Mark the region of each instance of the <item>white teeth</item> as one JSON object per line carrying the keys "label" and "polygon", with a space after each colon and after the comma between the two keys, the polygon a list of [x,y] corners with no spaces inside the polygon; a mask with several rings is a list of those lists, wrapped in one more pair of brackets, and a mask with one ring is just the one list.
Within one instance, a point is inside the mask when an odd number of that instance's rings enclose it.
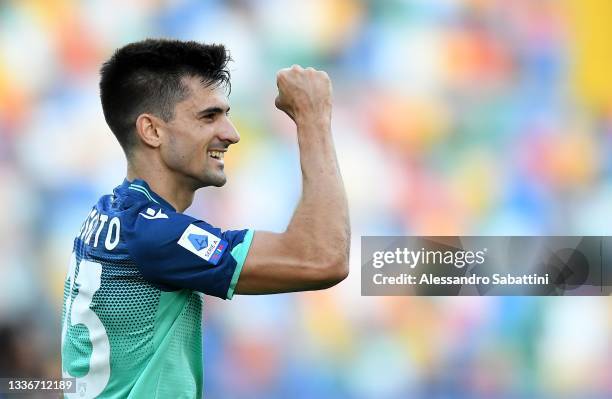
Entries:
{"label": "white teeth", "polygon": [[222,160],[224,157],[224,153],[220,151],[210,151],[208,152],[210,156],[216,159]]}

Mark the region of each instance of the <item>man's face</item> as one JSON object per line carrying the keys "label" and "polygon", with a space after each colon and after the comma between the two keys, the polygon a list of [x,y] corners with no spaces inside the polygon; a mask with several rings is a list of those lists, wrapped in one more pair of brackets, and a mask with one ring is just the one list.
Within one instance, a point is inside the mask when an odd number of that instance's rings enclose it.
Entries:
{"label": "man's face", "polygon": [[161,148],[163,160],[168,168],[185,178],[188,184],[193,184],[195,188],[207,186],[221,186],[225,184],[226,178],[224,171],[224,155],[230,145],[238,142],[240,138],[236,130],[228,117],[229,107],[227,98],[222,88],[205,87],[198,77],[183,78],[183,82],[189,89],[190,93],[186,99],[176,104],[173,120],[165,124],[164,142]]}

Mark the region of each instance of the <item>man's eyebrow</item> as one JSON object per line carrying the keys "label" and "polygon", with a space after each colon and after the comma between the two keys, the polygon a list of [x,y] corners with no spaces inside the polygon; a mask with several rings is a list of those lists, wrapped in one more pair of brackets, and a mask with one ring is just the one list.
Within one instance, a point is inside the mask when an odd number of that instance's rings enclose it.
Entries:
{"label": "man's eyebrow", "polygon": [[229,106],[226,108],[221,107],[217,106],[213,106],[198,112],[197,114],[198,116],[202,116],[210,114],[226,113],[229,112],[230,108]]}

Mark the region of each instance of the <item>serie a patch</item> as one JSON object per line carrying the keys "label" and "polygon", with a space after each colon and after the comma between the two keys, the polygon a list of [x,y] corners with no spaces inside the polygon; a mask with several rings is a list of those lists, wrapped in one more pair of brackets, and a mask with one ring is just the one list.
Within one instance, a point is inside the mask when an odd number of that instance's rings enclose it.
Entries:
{"label": "serie a patch", "polygon": [[228,245],[226,241],[207,231],[191,223],[185,230],[178,241],[179,245],[212,264],[216,265],[219,261],[223,253],[226,249]]}

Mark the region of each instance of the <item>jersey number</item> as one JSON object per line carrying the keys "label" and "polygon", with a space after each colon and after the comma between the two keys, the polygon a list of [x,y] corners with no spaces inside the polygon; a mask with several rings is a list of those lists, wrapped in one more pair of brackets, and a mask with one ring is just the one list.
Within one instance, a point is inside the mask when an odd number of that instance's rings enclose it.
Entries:
{"label": "jersey number", "polygon": [[[106,330],[98,317],[90,307],[94,294],[100,288],[101,282],[102,265],[88,260],[81,260],[78,275],[75,280],[76,256],[73,251],[68,274],[69,293],[65,306],[65,315],[62,330],[62,349],[69,326],[68,319],[71,325],[82,324],[88,329],[92,348],[89,366],[89,371],[85,376],[77,378],[76,382],[77,392],[74,396],[92,398],[98,396],[105,388],[110,378],[110,345]],[[79,290],[73,302],[72,295],[75,283],[79,285]],[[67,371],[63,370],[64,377],[72,377]]]}

